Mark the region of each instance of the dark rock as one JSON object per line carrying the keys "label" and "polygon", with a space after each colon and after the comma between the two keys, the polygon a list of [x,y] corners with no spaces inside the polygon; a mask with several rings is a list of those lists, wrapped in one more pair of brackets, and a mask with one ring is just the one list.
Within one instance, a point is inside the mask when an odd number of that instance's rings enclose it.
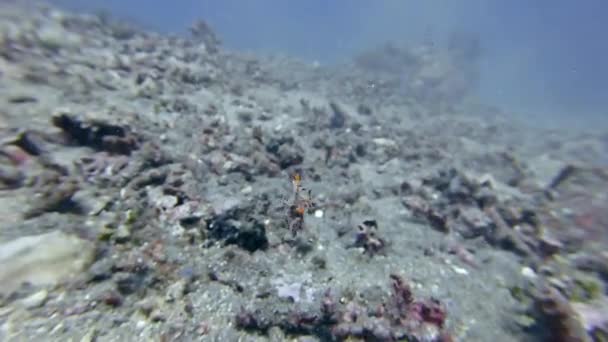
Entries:
{"label": "dark rock", "polygon": [[460,219],[463,221],[464,225],[463,229],[459,229],[459,232],[463,237],[468,239],[486,235],[490,231],[493,229],[493,222],[484,212],[479,209],[475,207],[465,207],[460,212]]}
{"label": "dark rock", "polygon": [[486,187],[482,187],[475,195],[475,198],[477,202],[477,204],[481,209],[496,205],[498,203],[498,199],[494,191]]}
{"label": "dark rock", "polygon": [[318,269],[319,269],[323,270],[327,268],[327,260],[325,257],[318,255],[316,255],[311,258],[311,263]]}
{"label": "dark rock", "polygon": [[198,20],[191,26],[190,31],[192,37],[195,41],[199,41],[205,44],[205,46],[208,52],[213,53],[218,52],[220,41],[216,35],[210,27],[206,22],[202,20]]}
{"label": "dark rock", "polygon": [[332,111],[332,116],[330,117],[329,128],[332,129],[339,129],[344,127],[346,123],[346,118],[347,116],[343,109],[336,103],[331,101],[330,106],[330,107]]}
{"label": "dark rock", "polygon": [[9,103],[16,104],[34,103],[38,101],[38,99],[32,96],[26,95],[16,95],[12,96],[8,99]]}
{"label": "dark rock", "polygon": [[446,193],[450,201],[457,203],[471,203],[473,199],[473,195],[477,190],[477,186],[472,181],[468,179],[464,176],[460,174],[455,174],[450,180]]}
{"label": "dark rock", "polygon": [[378,236],[378,226],[376,220],[366,220],[358,226],[358,231],[355,237],[355,241],[352,247],[360,247],[364,249],[364,253],[372,256],[383,252],[387,244],[385,240]]}
{"label": "dark rock", "polygon": [[0,165],[0,182],[3,188],[12,189],[19,187],[22,184],[25,177],[21,171],[17,168],[11,165]]}
{"label": "dark rock", "polygon": [[139,274],[124,272],[119,272],[114,274],[112,278],[115,283],[117,288],[122,294],[126,295],[131,294],[135,292],[140,289],[143,284],[143,277]]}
{"label": "dark rock", "polygon": [[110,31],[111,36],[118,40],[128,40],[134,37],[137,32],[135,28],[123,22],[117,22],[115,21],[108,25],[108,28]]}
{"label": "dark rock", "polygon": [[569,178],[573,176],[577,170],[577,168],[573,165],[566,165],[565,167],[560,170],[558,174],[554,177],[550,183],[547,188],[547,190],[554,190],[556,189]]}
{"label": "dark rock", "polygon": [[366,115],[368,116],[372,114],[372,110],[369,106],[362,104],[360,104],[357,108],[357,112],[362,115]]}
{"label": "dark rock", "polygon": [[280,146],[287,144],[288,145],[292,145],[295,143],[295,139],[293,137],[289,136],[282,136],[278,137],[272,137],[265,147],[267,152],[271,153],[272,154],[278,154],[278,153]]}
{"label": "dark rock", "polygon": [[32,131],[25,131],[18,135],[17,139],[13,143],[31,155],[37,156],[46,153],[45,142],[45,138],[40,134],[36,132]]}
{"label": "dark rock", "polygon": [[160,185],[164,184],[164,183],[167,178],[168,174],[168,170],[150,169],[131,180],[130,185],[134,190],[136,190],[152,185]]}
{"label": "dark rock", "polygon": [[446,215],[439,212],[431,208],[426,214],[427,219],[433,228],[441,232],[447,233],[450,231],[450,227],[448,219]]}
{"label": "dark rock", "polygon": [[293,245],[297,254],[302,255],[306,255],[314,250],[314,247],[313,240],[302,236],[297,236],[292,242]]}
{"label": "dark rock", "polygon": [[278,163],[281,169],[286,169],[298,165],[302,163],[304,159],[302,150],[298,147],[291,145],[283,144],[278,147],[275,154],[278,160]]}
{"label": "dark rock", "polygon": [[53,124],[64,131],[68,140],[78,145],[90,147],[99,150],[120,154],[129,154],[138,147],[138,142],[136,137],[128,128],[96,121],[83,122],[66,114],[62,114],[57,116],[53,117]]}
{"label": "dark rock", "polygon": [[79,208],[78,204],[72,201],[72,197],[79,188],[79,184],[75,179],[63,176],[54,172],[45,172],[38,181],[39,186],[36,190],[37,195],[33,197],[29,209],[24,213],[24,217],[29,218],[41,215],[46,212],[51,212],[55,211],[60,212],[73,211],[78,212]]}
{"label": "dark rock", "polygon": [[597,253],[589,255],[579,255],[573,258],[573,264],[579,269],[586,271],[595,272],[600,276],[606,281],[608,281],[608,254],[604,253]]}
{"label": "dark rock", "polygon": [[515,230],[511,228],[496,208],[492,207],[486,209],[485,212],[494,224],[494,228],[485,238],[491,243],[497,244],[506,249],[511,250],[523,256],[533,256],[534,254],[533,250],[519,234]]}
{"label": "dark rock", "polygon": [[112,270],[114,263],[111,258],[104,257],[92,264],[88,271],[89,275],[89,281],[97,282],[102,281],[108,279],[112,277]]}
{"label": "dark rock", "polygon": [[266,230],[264,225],[256,220],[249,217],[246,214],[249,209],[243,209],[236,207],[214,216],[207,220],[208,238],[222,241],[226,244],[234,244],[248,251],[252,252],[258,250],[265,250],[268,246],[268,240],[266,236]]}
{"label": "dark rock", "polygon": [[124,300],[121,294],[117,291],[109,291],[105,293],[98,299],[101,301],[105,304],[109,306],[116,307],[121,306]]}
{"label": "dark rock", "polygon": [[535,315],[539,318],[541,326],[546,328],[541,332],[545,334],[544,339],[552,341],[577,341],[586,342],[591,340],[577,314],[566,297],[558,290],[548,285],[543,285],[535,296],[535,304],[534,302]]}
{"label": "dark rock", "polygon": [[542,234],[539,238],[539,253],[545,257],[549,257],[555,254],[564,249],[564,245],[546,229],[544,229]]}
{"label": "dark rock", "polygon": [[362,144],[357,144],[355,147],[355,153],[359,158],[366,156],[367,152],[367,150],[366,145]]}

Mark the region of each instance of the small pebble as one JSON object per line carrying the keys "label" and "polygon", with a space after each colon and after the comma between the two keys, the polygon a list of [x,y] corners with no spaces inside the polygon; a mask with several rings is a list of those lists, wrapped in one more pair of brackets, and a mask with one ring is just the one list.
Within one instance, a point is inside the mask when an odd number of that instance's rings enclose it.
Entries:
{"label": "small pebble", "polygon": [[535,279],[537,275],[536,274],[534,270],[529,267],[522,267],[521,272],[522,276],[523,276],[528,279]]}
{"label": "small pebble", "polygon": [[148,324],[147,322],[143,320],[140,320],[136,322],[136,328],[142,330],[140,329],[144,329]]}
{"label": "small pebble", "polygon": [[186,281],[182,279],[176,282],[168,287],[166,292],[165,299],[168,302],[172,302],[179,299],[183,298],[183,297],[186,292]]}
{"label": "small pebble", "polygon": [[156,206],[161,209],[166,210],[174,207],[177,205],[178,201],[177,197],[168,195],[164,195],[156,200]]}
{"label": "small pebble", "polygon": [[314,216],[317,218],[322,218],[324,216],[324,212],[322,210],[318,209],[314,212]]}
{"label": "small pebble", "polygon": [[21,301],[21,303],[25,308],[30,309],[42,306],[46,301],[48,297],[48,291],[46,290],[42,290],[40,291],[35,293],[25,298]]}
{"label": "small pebble", "polygon": [[152,322],[157,322],[166,321],[166,315],[159,309],[154,309],[151,313],[149,317]]}
{"label": "small pebble", "polygon": [[125,224],[121,224],[116,231],[114,235],[115,241],[118,243],[122,243],[126,242],[130,239],[131,235],[131,233],[130,226]]}
{"label": "small pebble", "polygon": [[452,266],[452,270],[453,269],[455,273],[463,275],[467,275],[470,273],[464,268],[463,268],[456,266]]}
{"label": "small pebble", "polygon": [[97,329],[93,328],[89,330],[88,333],[81,338],[80,342],[91,342],[95,341],[97,334]]}
{"label": "small pebble", "polygon": [[49,334],[51,335],[55,335],[65,331],[65,325],[63,323],[59,323],[51,330]]}
{"label": "small pebble", "polygon": [[109,292],[103,294],[101,300],[107,305],[113,307],[117,307],[123,304],[123,299],[121,295],[116,291],[107,291]]}

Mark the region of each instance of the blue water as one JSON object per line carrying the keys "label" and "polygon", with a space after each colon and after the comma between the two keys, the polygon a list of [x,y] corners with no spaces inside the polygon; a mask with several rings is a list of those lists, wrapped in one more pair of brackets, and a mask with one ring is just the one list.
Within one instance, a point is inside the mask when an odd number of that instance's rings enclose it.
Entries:
{"label": "blue water", "polygon": [[196,19],[201,17],[210,22],[227,47],[258,52],[287,54],[311,61],[329,63],[346,61],[361,50],[388,41],[413,44],[430,40],[440,46],[452,32],[466,32],[479,38],[483,53],[478,65],[480,72],[479,97],[490,104],[499,106],[508,113],[531,122],[554,126],[605,127],[608,120],[608,67],[604,59],[608,52],[608,41],[604,38],[608,29],[608,2],[600,0],[588,0],[580,2],[564,0],[515,1],[481,0],[457,1],[407,1],[323,0],[289,1],[276,0],[254,1],[224,0],[213,1],[187,0],[176,2],[157,0],[92,0],[88,1],[68,0],[55,0],[59,4],[78,9],[103,9],[160,31],[182,33]]}

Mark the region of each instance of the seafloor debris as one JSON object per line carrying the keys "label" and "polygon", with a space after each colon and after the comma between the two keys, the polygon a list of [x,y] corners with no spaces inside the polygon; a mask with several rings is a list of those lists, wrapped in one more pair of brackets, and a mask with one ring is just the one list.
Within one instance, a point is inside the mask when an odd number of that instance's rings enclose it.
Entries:
{"label": "seafloor debris", "polygon": [[423,180],[420,186],[414,189],[411,185],[404,185],[408,190],[403,200],[404,206],[410,210],[414,218],[426,220],[434,229],[446,233],[453,232],[467,239],[483,237],[491,243],[525,256],[535,257],[540,248],[538,236],[540,231],[538,218],[535,212],[519,204],[499,200],[492,183],[483,178],[475,179],[453,169]]}
{"label": "seafloor debris", "polygon": [[53,118],[53,124],[64,131],[69,142],[72,142],[82,146],[87,146],[96,149],[118,154],[129,154],[138,147],[138,141],[135,135],[126,127],[109,124],[99,121],[93,121],[83,122],[67,114],[61,114]]}
{"label": "seafloor debris", "polygon": [[406,281],[394,273],[391,277],[392,295],[377,307],[368,307],[354,301],[346,303],[337,300],[332,296],[331,291],[327,290],[321,299],[320,308],[305,310],[294,308],[286,312],[275,312],[271,314],[259,310],[242,308],[241,312],[237,314],[236,319],[237,326],[243,329],[266,333],[273,327],[278,327],[288,334],[297,335],[313,334],[324,340],[347,340],[352,337],[372,341],[451,341],[450,335],[445,328],[447,313],[445,308],[437,299],[416,300],[410,287]]}
{"label": "seafloor debris", "polygon": [[207,237],[212,240],[218,240],[227,245],[234,244],[248,251],[253,252],[257,250],[265,250],[268,246],[268,239],[266,235],[266,228],[263,223],[257,220],[253,214],[255,210],[255,206],[238,204],[230,208],[216,213],[206,221],[207,231]]}
{"label": "seafloor debris", "polygon": [[358,225],[358,230],[356,234],[354,243],[350,246],[363,248],[365,254],[368,254],[369,256],[373,256],[379,253],[383,253],[388,243],[382,238],[378,236],[378,226],[376,220],[365,220],[362,224]]}

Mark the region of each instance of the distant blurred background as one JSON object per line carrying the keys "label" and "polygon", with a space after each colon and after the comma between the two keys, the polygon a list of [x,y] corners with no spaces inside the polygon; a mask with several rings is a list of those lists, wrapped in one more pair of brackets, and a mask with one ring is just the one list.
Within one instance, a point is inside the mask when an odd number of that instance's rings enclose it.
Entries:
{"label": "distant blurred background", "polygon": [[454,41],[454,34],[467,37],[466,41],[478,44],[475,64],[479,77],[475,95],[485,103],[497,106],[510,115],[534,124],[574,127],[608,127],[608,40],[605,35],[608,30],[608,2],[604,0],[571,1],[567,0],[477,0],[459,1],[437,0],[317,0],[295,1],[275,0],[253,1],[231,0],[184,0],[172,2],[161,0],[54,0],[50,2],[72,9],[90,11],[104,10],[145,27],[163,32],[182,34],[198,17],[208,21],[228,48],[258,52],[284,54],[323,64],[346,62],[365,50],[379,46],[388,41],[398,45],[416,45],[421,44],[445,46]]}

